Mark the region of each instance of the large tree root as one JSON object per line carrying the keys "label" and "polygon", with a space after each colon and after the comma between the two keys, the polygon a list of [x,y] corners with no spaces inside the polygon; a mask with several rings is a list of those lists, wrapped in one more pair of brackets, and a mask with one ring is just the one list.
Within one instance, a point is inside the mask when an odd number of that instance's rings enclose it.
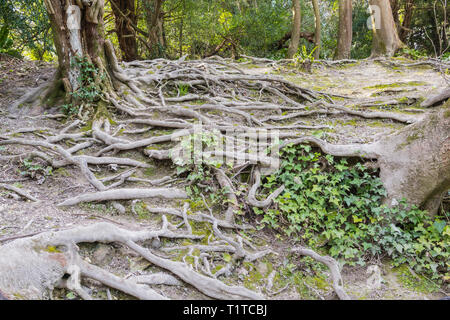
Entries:
{"label": "large tree root", "polygon": [[254,176],[255,182],[251,188],[250,189],[248,196],[248,200],[249,204],[255,207],[261,208],[265,208],[271,205],[272,201],[277,197],[284,191],[285,187],[283,186],[282,186],[277,189],[264,200],[260,201],[256,199],[256,192],[259,187],[261,184],[261,176],[260,172],[258,168],[257,167],[254,171]]}
{"label": "large tree root", "polygon": [[[141,169],[151,167],[148,159],[169,160],[179,165],[171,152],[181,145],[180,138],[198,135],[196,123],[204,125],[200,135],[212,135],[226,143],[237,144],[234,150],[200,150],[204,159],[226,157],[234,163],[210,166],[215,180],[209,185],[223,190],[225,218],[217,218],[205,199],[205,211],[188,214],[186,205],[182,210],[167,208],[146,208],[151,213],[170,214],[180,219],[187,232],[178,234],[167,228],[174,227],[166,222],[161,232],[135,232],[117,228],[108,224],[36,235],[30,238],[16,240],[0,248],[0,288],[12,298],[14,293],[43,298],[45,290],[58,284],[66,286],[88,300],[90,296],[79,283],[80,276],[89,277],[141,299],[162,299],[166,297],[133,280],[124,280],[79,259],[74,243],[89,242],[119,242],[129,247],[157,266],[168,271],[210,297],[232,299],[261,299],[260,294],[238,287],[229,287],[216,279],[229,274],[240,260],[252,261],[268,254],[268,250],[259,251],[244,239],[226,234],[219,229],[249,229],[248,225],[240,223],[241,215],[253,207],[268,208],[284,189],[282,185],[264,200],[257,199],[256,193],[262,182],[259,169],[271,167],[274,159],[270,156],[251,153],[251,146],[238,144],[247,138],[239,137],[239,132],[279,131],[281,146],[275,141],[258,142],[258,151],[295,144],[314,144],[325,153],[340,157],[356,157],[377,162],[388,194],[386,202],[393,205],[404,197],[435,212],[442,195],[449,187],[449,172],[448,109],[443,108],[430,115],[426,113],[417,115],[356,110],[333,102],[332,95],[303,88],[280,77],[248,75],[236,64],[230,65],[215,57],[204,61],[169,60],[138,61],[125,64],[125,70],[118,65],[111,46],[108,42],[105,46],[111,65],[115,90],[106,89],[100,102],[110,104],[108,111],[122,113],[121,121],[112,122],[104,116],[94,116],[91,129],[80,131],[83,121],[77,120],[66,125],[58,132],[45,128],[24,128],[14,132],[0,133],[0,146],[23,145],[27,150],[26,157],[42,160],[54,168],[74,166],[97,191],[78,195],[61,202],[60,207],[91,201],[110,201],[118,211],[124,213],[126,207],[116,201],[131,200],[131,211],[136,212],[136,200],[156,197],[164,199],[187,199],[179,179],[171,179],[175,174],[156,180],[140,178]],[[323,116],[341,116],[368,119],[384,119],[410,125],[397,133],[368,144],[334,144],[309,135],[308,130],[330,128],[322,124]],[[212,242],[161,248],[161,252],[188,250],[184,263],[163,258],[153,251],[138,245],[137,241],[161,237],[199,239],[192,232],[190,221],[205,222],[212,225]],[[233,253],[233,260],[214,274],[214,252]],[[121,157],[122,152],[139,152],[145,157],[142,161]],[[2,273],[2,268],[9,270],[23,261],[14,252],[22,252],[26,262],[13,272]],[[21,161],[22,154],[0,156],[0,161]],[[313,117],[313,124],[299,122],[287,123],[298,117]],[[254,171],[253,181],[241,181],[247,168]],[[100,179],[95,173],[102,170],[118,171]],[[143,188],[141,184],[170,185],[166,188]],[[93,115],[81,110],[79,117],[86,120]],[[65,275],[69,275],[69,281],[58,282]],[[194,259],[193,266],[186,261],[188,256]],[[275,62],[262,60],[257,63],[271,64]],[[244,243],[251,248],[251,253],[244,248]],[[199,256],[193,254],[195,249],[201,251]],[[147,284],[157,280],[147,278]],[[245,189],[236,187],[241,182]],[[12,260],[4,259],[11,253]]]}
{"label": "large tree root", "polygon": [[450,87],[449,87],[436,94],[431,96],[421,103],[421,107],[426,108],[430,107],[437,104],[441,102],[445,102],[446,100],[450,98]]}
{"label": "large tree root", "polygon": [[157,197],[167,199],[186,199],[187,195],[184,191],[175,189],[168,189],[164,188],[158,189],[117,189],[104,191],[93,193],[83,194],[73,198],[67,200],[59,204],[59,206],[69,206],[84,202],[98,201],[115,200],[120,200],[141,199]]}
{"label": "large tree root", "polygon": [[76,244],[86,242],[101,242],[105,243],[118,242],[129,247],[157,266],[173,273],[180,279],[192,285],[208,296],[219,299],[262,299],[263,297],[245,288],[228,286],[215,279],[204,276],[195,272],[182,263],[169,260],[158,256],[135,242],[144,240],[163,237],[170,238],[182,238],[197,239],[202,237],[189,234],[174,233],[168,229],[168,222],[164,217],[162,229],[157,231],[131,231],[119,228],[109,223],[102,223],[56,232],[46,232],[30,238],[16,240],[0,247],[0,287],[4,295],[10,298],[42,298],[46,295],[46,291],[58,286],[64,275],[69,275],[71,279],[66,286],[77,291],[83,298],[90,298],[83,292],[79,283],[79,277],[84,276],[94,279],[106,285],[141,299],[167,299],[145,286],[139,284],[135,281],[122,279],[96,266],[90,264],[81,259],[77,252]]}

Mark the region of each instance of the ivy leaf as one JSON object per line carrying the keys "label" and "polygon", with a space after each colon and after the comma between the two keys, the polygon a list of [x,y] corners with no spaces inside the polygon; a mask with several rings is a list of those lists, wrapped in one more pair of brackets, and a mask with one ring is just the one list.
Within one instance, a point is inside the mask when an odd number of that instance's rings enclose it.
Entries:
{"label": "ivy leaf", "polygon": [[66,298],[70,300],[72,300],[76,298],[75,294],[72,292],[70,292],[66,294]]}
{"label": "ivy leaf", "polygon": [[224,261],[228,263],[229,262],[231,261],[231,255],[227,253],[224,253],[223,256]]}
{"label": "ivy leaf", "polygon": [[433,224],[434,229],[440,234],[442,234],[443,231],[446,226],[446,221],[435,221]]}

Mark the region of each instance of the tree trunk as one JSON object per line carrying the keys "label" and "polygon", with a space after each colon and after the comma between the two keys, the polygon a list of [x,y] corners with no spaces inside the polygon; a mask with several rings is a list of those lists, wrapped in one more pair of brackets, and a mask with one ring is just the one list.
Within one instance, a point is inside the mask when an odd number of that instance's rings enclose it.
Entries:
{"label": "tree trunk", "polygon": [[184,0],[183,0],[182,13],[180,20],[179,33],[179,57],[181,58],[183,55],[183,40],[184,16],[184,12],[186,8],[186,4]]}
{"label": "tree trunk", "polygon": [[370,0],[369,2],[372,8],[375,13],[372,17],[372,26],[373,34],[372,51],[371,56],[372,58],[380,56],[393,56],[400,47],[404,46],[398,35],[389,0]]}
{"label": "tree trunk", "polygon": [[380,176],[388,193],[387,202],[392,205],[404,198],[411,203],[426,209],[432,214],[436,213],[441,203],[443,197],[448,191],[450,187],[450,101],[445,106],[428,116],[423,120],[415,124],[406,127],[397,133],[388,136],[377,143],[378,161],[381,169]]}
{"label": "tree trunk", "polygon": [[111,6],[114,14],[115,20],[116,31],[119,43],[120,48],[122,52],[122,60],[127,61],[132,61],[137,59],[137,45],[135,33],[131,25],[132,24],[137,25],[137,18],[135,8],[135,0],[111,0]]}
{"label": "tree trunk", "polygon": [[344,59],[350,59],[352,40],[352,0],[339,0],[339,22],[338,41],[335,59],[339,60]]}
{"label": "tree trunk", "polygon": [[314,41],[316,48],[316,49],[314,53],[314,58],[319,60],[321,48],[321,21],[318,0],[312,0],[315,18],[315,36]]}
{"label": "tree trunk", "polygon": [[148,39],[149,47],[151,48],[150,57],[155,58],[164,56],[164,51],[165,43],[163,33],[162,6],[164,0],[145,0],[146,19],[148,32],[149,36]]}
{"label": "tree trunk", "polygon": [[[126,77],[118,65],[113,46],[109,40],[105,40],[104,35],[103,17],[104,11],[104,0],[94,0],[89,2],[80,0],[44,0],[49,15],[59,62],[58,70],[54,84],[47,90],[48,92],[57,91],[62,88],[65,93],[65,103],[69,102],[75,105],[86,105],[95,107],[95,113],[101,113],[105,105],[101,99],[105,93],[114,94],[122,85],[131,85],[131,80]],[[56,104],[60,101],[43,101],[49,94],[38,96],[35,100],[51,106]],[[86,89],[92,90],[84,97]],[[84,80],[81,76],[89,78]],[[82,87],[84,91],[78,91]]]}
{"label": "tree trunk", "polygon": [[405,10],[403,22],[399,27],[399,37],[402,42],[405,43],[411,30],[410,28],[414,11],[414,5],[413,0],[406,0],[405,5]]}
{"label": "tree trunk", "polygon": [[298,50],[300,37],[301,27],[301,11],[300,0],[294,0],[293,3],[293,25],[292,30],[291,41],[288,49],[287,58],[292,59],[297,52]]}
{"label": "tree trunk", "polygon": [[397,0],[390,0],[390,3],[392,11],[393,18],[396,26],[399,26],[400,20],[399,22],[400,18],[399,13],[401,6],[400,2]]}

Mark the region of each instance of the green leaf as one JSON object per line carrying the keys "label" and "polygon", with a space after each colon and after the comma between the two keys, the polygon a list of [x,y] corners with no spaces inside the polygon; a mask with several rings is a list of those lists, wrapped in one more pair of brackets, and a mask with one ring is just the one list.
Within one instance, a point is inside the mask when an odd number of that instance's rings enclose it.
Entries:
{"label": "green leaf", "polygon": [[434,229],[440,234],[442,234],[443,231],[446,226],[446,221],[435,221],[433,224]]}
{"label": "green leaf", "polygon": [[224,253],[223,256],[224,261],[228,263],[231,262],[231,258],[232,258],[230,254],[226,253]]}
{"label": "green leaf", "polygon": [[72,300],[76,298],[75,294],[72,292],[70,292],[66,294],[66,298]]}

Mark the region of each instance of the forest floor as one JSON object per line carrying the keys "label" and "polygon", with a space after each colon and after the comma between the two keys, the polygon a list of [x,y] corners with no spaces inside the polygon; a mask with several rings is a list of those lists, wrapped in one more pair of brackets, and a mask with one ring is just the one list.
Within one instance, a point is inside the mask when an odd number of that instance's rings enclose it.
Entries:
{"label": "forest floor", "polygon": [[[40,201],[34,202],[17,199],[9,192],[0,190],[0,245],[4,244],[18,236],[112,220],[125,227],[156,227],[162,219],[158,216],[139,213],[137,217],[129,211],[124,215],[118,215],[110,204],[95,204],[89,203],[60,208],[56,204],[69,197],[95,190],[79,173],[78,169],[70,166],[55,170],[49,175],[43,170],[36,170],[36,176],[31,177],[30,168],[24,161],[31,147],[16,145],[0,147],[0,155],[24,154],[24,158],[19,161],[0,162],[0,183],[10,183],[26,191]],[[252,75],[280,75],[302,87],[348,97],[341,99],[349,109],[354,104],[367,103],[367,110],[388,111],[404,115],[420,115],[429,111],[419,107],[420,102],[432,93],[446,86],[443,77],[430,66],[404,67],[394,67],[375,61],[360,61],[355,63],[332,67],[318,66],[309,74],[292,67],[281,68],[253,63],[243,64],[238,67]],[[288,238],[276,237],[274,232],[259,230],[257,234],[248,233],[256,246],[261,249],[269,248],[276,254],[271,254],[256,262],[249,268],[243,266],[239,269],[235,278],[227,279],[230,283],[242,285],[255,290],[262,290],[272,269],[279,272],[279,281],[272,290],[281,292],[268,298],[275,299],[335,299],[332,288],[327,282],[327,270],[308,270],[290,260],[286,252],[291,245]],[[51,63],[22,61],[2,57],[0,61],[0,134],[16,131],[22,128],[39,127],[52,129],[57,131],[67,126],[57,119],[33,118],[29,110],[9,110],[8,106],[26,92],[51,78],[54,68]],[[381,272],[381,287],[373,288],[368,285],[367,265],[363,267],[344,267],[342,273],[347,293],[357,299],[438,299],[444,296],[443,291],[424,278],[417,276],[404,267],[393,268],[387,260],[379,265]],[[349,115],[315,115],[301,120],[306,126],[326,125],[331,128],[312,131],[323,138],[332,133],[330,143],[368,143],[402,128],[405,124],[387,119],[363,119]],[[83,256],[89,261],[123,277],[150,272],[158,269],[123,245],[90,244],[83,246]],[[173,299],[209,299],[190,286],[171,286],[159,285],[155,290]],[[169,175],[174,169],[168,162],[154,160],[146,160],[152,166],[142,172],[142,178],[157,179]],[[91,290],[91,294],[98,297],[106,297],[105,287],[92,280],[82,282]],[[146,205],[163,207],[177,204],[173,201],[149,200]],[[54,294],[54,299],[72,299],[75,295],[63,290]],[[111,289],[113,299],[128,299],[130,297]],[[139,160],[143,159],[142,155],[132,151],[125,154]],[[290,268],[289,275],[285,272],[291,263],[296,267]],[[385,103],[396,99],[398,104]],[[115,170],[111,166],[110,175]]]}

